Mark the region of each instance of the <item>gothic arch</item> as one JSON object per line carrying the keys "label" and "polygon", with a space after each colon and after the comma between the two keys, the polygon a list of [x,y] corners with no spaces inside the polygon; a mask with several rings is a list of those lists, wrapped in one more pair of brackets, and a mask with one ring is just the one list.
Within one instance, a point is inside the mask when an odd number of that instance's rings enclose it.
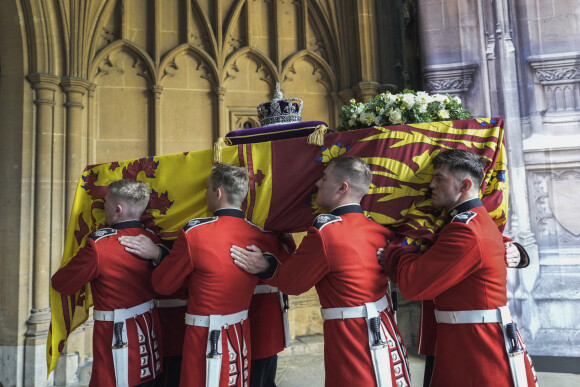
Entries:
{"label": "gothic arch", "polygon": [[[203,22],[202,25],[202,29],[210,38],[211,42],[210,46],[213,53],[215,59],[217,59],[218,53],[219,52],[218,43],[215,35],[213,31],[211,22],[206,14],[200,6],[197,1],[189,0],[192,5],[192,9],[193,17],[197,16],[201,18]],[[208,53],[210,57],[212,53]]]}
{"label": "gothic arch", "polygon": [[161,84],[163,79],[168,73],[168,69],[172,66],[174,66],[174,62],[176,58],[182,55],[189,55],[195,59],[199,59],[205,64],[204,69],[206,73],[206,77],[212,84],[216,88],[219,84],[219,72],[215,60],[204,50],[198,48],[190,44],[183,44],[170,51],[162,61],[159,66],[159,69],[156,75],[156,84]]}
{"label": "gothic arch", "polygon": [[341,47],[342,46],[335,41],[341,37],[339,29],[337,28],[336,15],[331,9],[327,9],[325,13],[321,6],[318,2],[309,3],[309,8],[313,11],[308,15],[312,17],[313,23],[316,27],[320,29],[320,36],[328,52],[328,62],[331,68],[335,68],[335,73],[340,73],[340,61],[338,60]]}
{"label": "gothic arch", "polygon": [[145,77],[152,86],[158,77],[156,68],[150,56],[143,50],[132,42],[127,40],[120,40],[111,44],[104,49],[95,57],[90,66],[89,71],[89,80],[93,82],[98,78],[100,74],[104,72],[100,66],[108,61],[110,54],[125,50],[136,57],[136,59],[141,60],[146,70],[141,75]]}
{"label": "gothic arch", "polygon": [[53,2],[38,2],[29,0],[22,2],[22,7],[18,13],[18,17],[24,16],[25,35],[27,35],[29,59],[29,70],[31,73],[58,74],[62,75],[63,68],[62,61],[65,57],[68,40],[66,35],[63,30],[64,25],[60,12],[57,12],[54,8]]}
{"label": "gothic arch", "polygon": [[335,77],[331,67],[322,57],[308,50],[301,50],[291,56],[281,71],[281,78],[285,79],[286,74],[288,74],[296,63],[303,60],[308,61],[314,65],[316,74],[317,71],[321,76],[317,81],[325,86],[329,93],[336,91],[337,86]]}
{"label": "gothic arch", "polygon": [[[220,51],[223,55],[225,52],[224,48],[227,41],[227,37],[231,34],[236,24],[239,20],[243,7],[246,6],[247,8],[247,0],[238,0],[238,3],[233,6],[230,10],[229,17],[227,18],[226,27],[224,31],[224,36],[223,34],[224,39],[220,43],[222,46]],[[222,58],[224,60],[224,64],[228,59],[227,55]],[[230,57],[236,54],[235,53],[231,53]]]}
{"label": "gothic arch", "polygon": [[246,46],[232,54],[224,64],[223,68],[221,69],[220,82],[222,86],[231,75],[228,71],[231,68],[235,69],[236,64],[236,60],[243,57],[253,59],[258,65],[257,71],[261,70],[263,75],[261,79],[273,87],[276,81],[280,79],[279,73],[275,65],[271,60],[258,50],[250,46]]}

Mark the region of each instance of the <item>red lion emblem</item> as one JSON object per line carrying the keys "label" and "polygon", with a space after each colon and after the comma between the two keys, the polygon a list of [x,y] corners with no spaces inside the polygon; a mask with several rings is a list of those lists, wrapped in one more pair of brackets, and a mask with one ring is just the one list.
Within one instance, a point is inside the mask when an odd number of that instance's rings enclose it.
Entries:
{"label": "red lion emblem", "polygon": [[122,173],[123,179],[127,179],[136,180],[137,176],[141,171],[145,172],[146,178],[155,178],[154,174],[160,162],[155,162],[152,157],[146,157],[135,161],[123,168]]}

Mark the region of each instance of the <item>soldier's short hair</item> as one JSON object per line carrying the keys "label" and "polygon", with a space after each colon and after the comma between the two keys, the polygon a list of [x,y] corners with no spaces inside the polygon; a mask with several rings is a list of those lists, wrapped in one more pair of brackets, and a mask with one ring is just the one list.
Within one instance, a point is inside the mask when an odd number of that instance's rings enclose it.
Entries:
{"label": "soldier's short hair", "polygon": [[218,163],[213,166],[210,176],[210,186],[214,191],[220,187],[225,191],[229,203],[240,207],[247,194],[249,186],[249,174],[245,168],[223,163]]}
{"label": "soldier's short hair", "polygon": [[111,182],[108,185],[109,200],[113,200],[125,204],[125,210],[128,214],[138,218],[143,214],[150,200],[150,188],[147,183],[140,181],[126,179],[122,179]]}
{"label": "soldier's short hair", "polygon": [[447,166],[448,170],[454,175],[457,180],[462,180],[468,176],[472,179],[475,186],[480,187],[484,177],[485,173],[484,169],[487,164],[487,160],[476,154],[465,150],[457,149],[450,149],[439,153],[432,161],[434,168],[439,168],[442,166]]}
{"label": "soldier's short hair", "polygon": [[359,157],[338,157],[340,158],[335,158],[330,161],[327,167],[333,166],[332,173],[335,180],[346,181],[352,189],[362,197],[368,192],[372,181],[372,173],[368,164]]}

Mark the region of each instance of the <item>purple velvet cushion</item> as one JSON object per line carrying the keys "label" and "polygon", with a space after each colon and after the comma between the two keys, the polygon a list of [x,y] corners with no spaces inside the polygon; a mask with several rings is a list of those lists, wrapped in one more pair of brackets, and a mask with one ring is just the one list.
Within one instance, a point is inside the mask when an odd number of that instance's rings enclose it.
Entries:
{"label": "purple velvet cushion", "polygon": [[[230,132],[225,136],[225,140],[228,145],[234,145],[241,144],[262,142],[307,136],[313,132],[318,125],[323,125],[328,126],[325,122],[319,121],[304,121],[285,124],[272,125],[263,127],[243,129]],[[328,129],[327,132],[333,132],[332,130]]]}

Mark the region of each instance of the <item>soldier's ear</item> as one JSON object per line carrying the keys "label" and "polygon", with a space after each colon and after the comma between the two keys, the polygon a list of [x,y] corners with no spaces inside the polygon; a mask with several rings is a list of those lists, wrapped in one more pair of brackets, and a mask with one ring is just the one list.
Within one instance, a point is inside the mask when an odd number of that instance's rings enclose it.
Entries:
{"label": "soldier's ear", "polygon": [[470,191],[473,186],[473,183],[471,179],[467,178],[466,178],[461,181],[461,192],[466,192]]}
{"label": "soldier's ear", "polygon": [[343,193],[347,191],[349,187],[348,183],[343,181],[340,186],[339,188],[339,192]]}
{"label": "soldier's ear", "polygon": [[222,197],[224,193],[224,191],[222,187],[219,187],[214,191],[217,199],[220,200]]}

